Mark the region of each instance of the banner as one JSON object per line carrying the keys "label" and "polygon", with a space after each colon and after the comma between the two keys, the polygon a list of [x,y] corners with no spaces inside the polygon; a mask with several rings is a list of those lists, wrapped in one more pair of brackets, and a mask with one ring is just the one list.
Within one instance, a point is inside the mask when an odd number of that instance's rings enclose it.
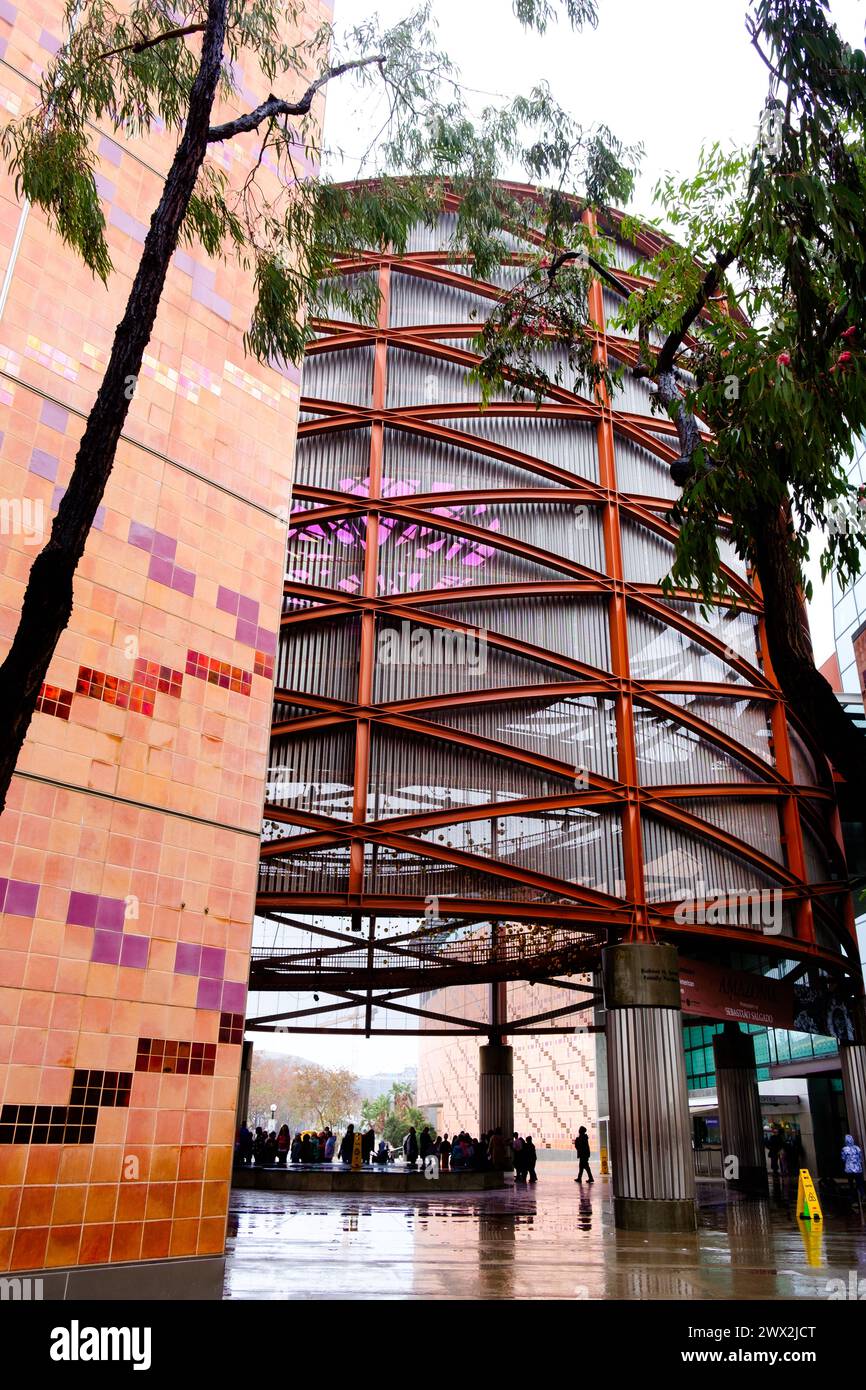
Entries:
{"label": "banner", "polygon": [[834,1037],[839,1041],[854,1041],[854,1026],[848,1003],[827,984],[817,988],[707,963],[679,958],[681,1006],[684,1013],[709,1018]]}

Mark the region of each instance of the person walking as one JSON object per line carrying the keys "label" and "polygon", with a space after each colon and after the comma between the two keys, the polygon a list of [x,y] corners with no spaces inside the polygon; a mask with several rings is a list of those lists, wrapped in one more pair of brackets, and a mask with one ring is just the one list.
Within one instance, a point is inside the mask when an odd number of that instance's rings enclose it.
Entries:
{"label": "person walking", "polygon": [[843,1168],[847,1178],[849,1189],[852,1194],[856,1191],[858,1198],[862,1200],[866,1194],[864,1187],[864,1163],[863,1152],[851,1134],[846,1134],[845,1143],[841,1152]]}
{"label": "person walking", "polygon": [[415,1168],[419,1154],[419,1146],[417,1134],[414,1126],[410,1126],[409,1130],[403,1141],[403,1150],[404,1158],[408,1167]]}
{"label": "person walking", "polygon": [[525,1171],[528,1175],[529,1181],[534,1184],[537,1180],[536,1168],[537,1156],[537,1152],[533,1142],[531,1136],[527,1136],[524,1141],[523,1152],[525,1156]]}
{"label": "person walking", "polygon": [[585,1126],[581,1126],[574,1143],[579,1164],[579,1173],[575,1181],[581,1184],[585,1170],[589,1184],[594,1182],[589,1166],[590,1150],[590,1145],[587,1131]]}
{"label": "person walking", "polygon": [[286,1166],[288,1156],[291,1144],[291,1138],[288,1125],[283,1123],[277,1135],[277,1150],[276,1161],[278,1166]]}

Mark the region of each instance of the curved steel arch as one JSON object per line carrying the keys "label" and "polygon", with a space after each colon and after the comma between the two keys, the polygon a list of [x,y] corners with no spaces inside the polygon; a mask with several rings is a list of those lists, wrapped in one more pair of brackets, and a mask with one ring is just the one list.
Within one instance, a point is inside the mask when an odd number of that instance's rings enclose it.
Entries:
{"label": "curved steel arch", "polygon": [[[616,407],[600,388],[591,400],[554,385],[543,403],[492,402],[482,418],[577,423],[594,434],[595,477],[582,476],[521,448],[452,425],[483,416],[478,404],[461,400],[388,405],[389,352],[397,348],[431,364],[471,368],[478,359],[469,348],[439,339],[470,339],[478,326],[448,319],[448,289],[494,301],[503,291],[450,269],[456,257],[443,250],[363,256],[340,264],[335,273],[372,272],[378,277],[381,310],[375,328],[333,319],[318,321],[310,359],[358,348],[372,352],[370,391],[361,404],[302,394],[298,459],[308,438],[321,450],[348,430],[369,432],[363,491],[348,492],[298,479],[290,525],[289,571],[301,534],[331,527],[357,549],[356,592],[287,578],[280,636],[281,654],[301,640],[311,658],[322,623],[352,624],[352,699],[336,697],[332,669],[322,668],[308,691],[285,685],[278,660],[272,739],[274,753],[315,757],[319,740],[348,729],[352,734],[351,768],[341,768],[352,814],[343,820],[300,804],[268,801],[258,911],[278,922],[284,912],[319,916],[304,928],[340,944],[309,985],[343,997],[344,1005],[322,1005],[323,1014],[364,1003],[364,1031],[373,1031],[372,1011],[412,992],[401,980],[428,990],[447,983],[514,978],[515,944],[507,969],[496,961],[532,920],[575,937],[574,948],[519,957],[528,977],[554,979],[559,967],[589,970],[601,944],[616,936],[668,935],[695,950],[706,944],[797,960],[845,976],[857,958],[850,910],[840,903],[844,866],[828,768],[800,728],[797,736],[815,765],[796,774],[790,718],[767,656],[760,591],[733,568],[725,571],[740,612],[756,620],[756,654],[750,659],[674,601],[694,603],[688,592],[663,595],[659,585],[628,579],[626,520],[668,544],[676,539],[665,496],[624,489],[617,477],[617,438],[640,447],[665,469],[676,456],[670,420]],[[406,767],[393,772],[392,798],[427,744],[442,749],[458,777],[479,757],[560,780],[575,768],[567,759],[488,736],[472,726],[473,712],[537,704],[540,710],[583,698],[606,702],[616,720],[616,778],[589,769],[580,790],[450,804],[377,818],[368,792],[380,730],[406,741]],[[539,683],[411,691],[389,699],[377,695],[377,636],[382,624],[405,623],[460,639],[478,630],[454,604],[490,611],[489,651],[539,670]],[[581,811],[605,810],[618,821],[623,878],[605,889],[533,866],[527,858],[483,856],[420,837],[427,830],[489,822],[492,848],[508,815],[529,825]],[[790,934],[773,941],[735,924],[698,930],[675,921],[676,898],[647,893],[647,855],[654,868],[676,854],[709,867],[727,861],[776,885],[791,919]],[[474,584],[383,592],[379,574],[382,545],[402,523],[505,557],[558,571],[561,577],[485,582],[482,564]],[[431,442],[523,470],[526,487],[461,486],[391,496],[382,484],[386,432],[410,452]],[[604,599],[608,661],[602,667],[495,625],[516,597],[527,604]],[[603,569],[595,569],[512,528],[507,534],[470,521],[467,509],[589,505],[600,518]],[[699,775],[655,782],[642,767],[636,709],[741,765],[750,780],[723,782]],[[729,680],[671,676],[664,661],[632,675],[632,613],[642,614],[722,666]],[[399,274],[443,290],[442,322],[390,325],[392,277]],[[767,757],[733,730],[669,696],[746,702],[766,716]],[[311,944],[279,959],[271,952],[254,963],[252,988],[301,987],[309,961],[322,953]],[[607,329],[601,283],[589,290],[594,354],[635,365],[637,344]],[[443,899],[448,915],[423,925],[429,896],[400,888],[419,876],[423,863],[458,886]],[[376,919],[421,924],[408,933],[426,938],[423,967],[398,959],[403,948],[377,936]],[[749,839],[746,806],[769,808],[779,825],[777,858]],[[825,879],[809,882],[803,825],[828,863]],[[393,856],[394,884],[385,894],[371,866],[382,851]],[[467,929],[487,947],[461,953],[447,945]],[[430,712],[465,709],[463,726],[435,722]],[[361,948],[355,930],[366,921],[369,931],[354,976],[346,963]],[[311,854],[325,855],[324,869],[306,879]],[[622,284],[638,288],[647,279],[617,269]],[[664,850],[653,849],[649,826],[660,826]],[[637,239],[650,254],[659,239],[648,231]],[[718,824],[703,817],[724,804]],[[616,234],[618,216],[609,213],[608,232]]]}

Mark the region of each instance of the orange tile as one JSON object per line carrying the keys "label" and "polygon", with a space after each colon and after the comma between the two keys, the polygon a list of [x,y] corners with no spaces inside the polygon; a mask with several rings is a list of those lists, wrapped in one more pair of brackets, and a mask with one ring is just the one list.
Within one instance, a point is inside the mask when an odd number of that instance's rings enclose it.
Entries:
{"label": "orange tile", "polygon": [[111,1223],[84,1225],[79,1254],[79,1263],[87,1264],[108,1263],[114,1227]]}
{"label": "orange tile", "polygon": [[167,1220],[157,1220],[144,1222],[141,1255],[141,1259],[155,1259],[168,1257],[171,1237],[171,1222]]}
{"label": "orange tile", "polygon": [[44,1267],[49,1231],[48,1225],[37,1228],[19,1228],[15,1235],[9,1269],[16,1270],[40,1269]]}
{"label": "orange tile", "polygon": [[163,1182],[165,1183],[150,1183],[147,1188],[146,1205],[146,1219],[150,1221],[172,1217],[175,1197],[175,1183]]}
{"label": "orange tile", "polygon": [[56,1187],[52,1215],[52,1226],[76,1224],[80,1225],[84,1219],[85,1205],[88,1190],[83,1186]]}
{"label": "orange tile", "polygon": [[87,1197],[85,1211],[85,1221],[89,1223],[100,1223],[114,1220],[118,1194],[118,1188],[116,1184],[99,1184],[90,1184],[87,1190]]}
{"label": "orange tile", "polygon": [[147,1185],[143,1182],[126,1182],[120,1184],[118,1191],[118,1198],[116,1216],[118,1222],[144,1219],[147,1194]]}
{"label": "orange tile", "polygon": [[52,1184],[57,1183],[62,1151],[60,1145],[35,1145],[30,1148],[26,1171],[26,1185]]}
{"label": "orange tile", "polygon": [[197,1243],[199,1222],[194,1219],[173,1220],[170,1244],[170,1256],[176,1256],[191,1255],[197,1253]]}
{"label": "orange tile", "polygon": [[46,1254],[46,1267],[58,1267],[68,1265],[75,1265],[78,1261],[78,1256],[81,1239],[82,1227],[77,1225],[51,1227]]}
{"label": "orange tile", "polygon": [[200,1256],[205,1255],[220,1255],[224,1253],[226,1224],[223,1217],[202,1219],[199,1225],[199,1234],[196,1253]]}
{"label": "orange tile", "polygon": [[110,1262],[132,1261],[140,1259],[143,1229],[143,1222],[126,1222],[115,1226],[112,1242],[110,1257]]}
{"label": "orange tile", "polygon": [[19,1209],[18,1223],[20,1227],[38,1227],[47,1226],[50,1222],[54,1192],[52,1187],[38,1187],[36,1188],[26,1188],[22,1191]]}

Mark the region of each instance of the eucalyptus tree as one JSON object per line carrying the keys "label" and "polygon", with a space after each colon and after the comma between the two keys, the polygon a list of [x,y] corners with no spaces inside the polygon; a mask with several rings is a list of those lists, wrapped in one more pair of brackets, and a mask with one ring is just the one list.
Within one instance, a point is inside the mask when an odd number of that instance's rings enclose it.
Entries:
{"label": "eucalyptus tree", "polygon": [[[464,194],[457,235],[483,270],[506,250],[500,231],[503,216],[521,217],[521,209],[495,182],[502,165],[522,164],[532,178],[553,164],[582,171],[592,199],[619,198],[630,188],[630,154],[603,131],[582,131],[567,120],[544,87],[471,119],[452,62],[438,49],[429,4],[388,29],[371,20],[340,36],[326,23],[303,39],[304,0],[135,0],[118,8],[108,0],[67,0],[64,43],[42,77],[34,108],[3,129],[0,144],[18,193],[43,211],[49,224],[101,282],[113,271],[96,181],[98,134],[106,126],[133,136],[164,128],[177,142],[98,392],[86,422],[71,477],[45,545],[32,563],[17,629],[0,671],[0,810],[53,653],[72,613],[74,576],[110,474],[173,254],[180,242],[197,243],[210,257],[234,257],[251,277],[256,298],[244,345],[262,362],[300,361],[309,333],[304,307],[329,301],[369,319],[376,290],[329,287],[325,278],[336,257],[386,243],[401,251],[413,224],[436,217],[448,182]],[[342,188],[321,177],[296,175],[298,142],[307,147],[320,141],[315,96],[336,79],[380,85],[389,115],[371,154],[373,181]],[[596,21],[594,0],[515,0],[517,20],[542,32],[561,10],[575,28]],[[245,57],[259,68],[272,92],[251,110],[222,120],[218,105],[242,106],[237,77]],[[248,176],[236,187],[212,155],[236,139],[252,145]],[[265,153],[277,179],[261,178]]]}
{"label": "eucalyptus tree", "polygon": [[[488,396],[504,383],[540,394],[551,377],[542,348],[557,342],[566,371],[585,382],[603,378],[614,395],[627,370],[648,380],[658,409],[675,420],[680,454],[670,471],[681,492],[671,512],[680,529],[672,569],[664,581],[667,592],[689,590],[703,601],[730,593],[719,559],[720,522],[761,585],[770,658],[788,702],[841,773],[854,785],[866,780],[866,742],[816,668],[803,603],[812,591],[804,569],[811,543],[820,542],[822,571],[846,584],[860,572],[866,501],[849,480],[845,464],[866,424],[866,56],[844,42],[823,0],[754,0],[745,19],[748,38],[768,70],[768,91],[753,147],[739,152],[712,145],[691,179],[663,178],[655,192],[663,223],[674,235],[631,269],[651,282],[635,290],[613,269],[610,242],[582,218],[584,203],[561,182],[534,199],[536,228],[544,245],[527,258],[526,277],[497,308],[479,337],[481,387]],[[639,336],[638,364],[609,373],[594,360],[587,322],[587,286],[597,276],[625,298],[619,326]],[[644,224],[626,217],[620,231],[633,238]]]}

